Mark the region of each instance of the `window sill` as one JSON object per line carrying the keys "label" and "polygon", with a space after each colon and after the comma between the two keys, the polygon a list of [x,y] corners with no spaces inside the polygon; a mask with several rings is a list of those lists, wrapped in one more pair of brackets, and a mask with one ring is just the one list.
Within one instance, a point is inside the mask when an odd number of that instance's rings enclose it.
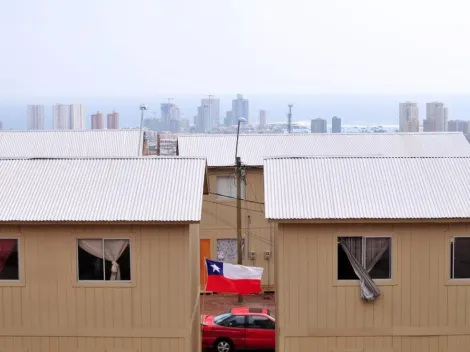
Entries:
{"label": "window sill", "polygon": [[21,287],[25,286],[25,281],[23,280],[0,280],[0,287]]}
{"label": "window sill", "polygon": [[73,287],[80,288],[86,287],[91,288],[132,288],[136,287],[136,283],[131,281],[132,282],[122,281],[118,282],[104,281],[79,281],[73,283]]}
{"label": "window sill", "polygon": [[[334,280],[333,285],[333,286],[338,287],[359,287],[360,285],[360,281],[358,280]],[[376,280],[373,280],[376,285],[380,287],[381,286],[395,286],[398,284],[397,283],[396,279],[392,279],[388,280],[384,279],[380,279]],[[470,281],[469,284],[470,286]]]}
{"label": "window sill", "polygon": [[470,286],[470,279],[457,279],[453,280],[448,280],[445,284],[445,286]]}

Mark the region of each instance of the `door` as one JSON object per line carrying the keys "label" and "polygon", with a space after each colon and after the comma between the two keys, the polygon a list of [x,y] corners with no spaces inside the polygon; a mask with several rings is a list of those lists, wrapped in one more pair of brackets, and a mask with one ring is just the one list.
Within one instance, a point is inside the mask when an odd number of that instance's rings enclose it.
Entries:
{"label": "door", "polygon": [[209,239],[200,239],[200,281],[201,289],[203,290],[205,289],[207,276],[205,262],[204,258],[210,259],[211,257],[211,244]]}
{"label": "door", "polygon": [[246,347],[250,349],[275,349],[275,322],[269,318],[265,316],[257,315],[250,315],[247,320],[246,331]]}

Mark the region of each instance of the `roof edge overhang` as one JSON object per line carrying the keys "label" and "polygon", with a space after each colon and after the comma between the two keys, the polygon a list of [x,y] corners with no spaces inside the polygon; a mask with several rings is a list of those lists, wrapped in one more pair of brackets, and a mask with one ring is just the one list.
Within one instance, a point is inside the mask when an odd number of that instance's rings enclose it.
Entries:
{"label": "roof edge overhang", "polygon": [[196,220],[169,221],[108,221],[104,220],[100,221],[56,221],[51,220],[49,221],[17,221],[0,221],[0,226],[9,226],[14,225],[16,226],[21,225],[25,226],[34,225],[55,225],[59,226],[68,225],[68,226],[75,225],[93,225],[97,226],[118,225],[140,225],[138,226],[147,225],[184,225],[199,224],[200,220],[194,221]]}
{"label": "roof edge overhang", "polygon": [[388,223],[386,224],[407,223],[413,224],[426,223],[465,223],[470,222],[470,218],[444,218],[438,219],[434,218],[426,219],[425,218],[419,219],[355,219],[275,219],[267,218],[269,223],[296,224],[375,224],[379,223],[381,224]]}

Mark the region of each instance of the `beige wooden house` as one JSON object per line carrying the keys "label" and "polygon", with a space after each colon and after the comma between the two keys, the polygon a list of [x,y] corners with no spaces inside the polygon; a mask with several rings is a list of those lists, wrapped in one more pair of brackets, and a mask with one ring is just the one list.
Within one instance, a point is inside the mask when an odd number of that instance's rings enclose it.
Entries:
{"label": "beige wooden house", "polygon": [[382,157],[280,157],[266,159],[264,163],[266,218],[279,225],[276,237],[276,298],[277,352],[315,351],[320,352],[469,352],[470,347],[470,194],[467,189],[470,184],[470,157],[404,158]]}
{"label": "beige wooden house", "polygon": [[43,352],[197,352],[200,348],[199,269],[195,264],[199,256],[199,229],[203,192],[207,193],[206,163],[204,158],[142,157],[136,158],[0,159],[0,333],[0,351]]}
{"label": "beige wooden house", "polygon": [[[245,264],[264,268],[263,287],[266,291],[273,290],[275,281],[274,264],[274,235],[276,224],[267,222],[264,214],[263,157],[289,155],[346,155],[409,156],[470,156],[470,145],[462,133],[369,133],[363,134],[254,134],[240,135],[238,153],[245,168],[245,183],[242,189],[242,195],[246,200],[242,202],[242,222],[244,241],[244,251],[243,255]],[[186,135],[178,137],[178,155],[183,156],[203,156],[207,158],[211,194],[204,196],[200,241],[200,254],[201,288],[204,288],[205,270],[203,258],[221,259],[236,264],[237,253],[236,242],[236,190],[234,174],[236,135]]]}

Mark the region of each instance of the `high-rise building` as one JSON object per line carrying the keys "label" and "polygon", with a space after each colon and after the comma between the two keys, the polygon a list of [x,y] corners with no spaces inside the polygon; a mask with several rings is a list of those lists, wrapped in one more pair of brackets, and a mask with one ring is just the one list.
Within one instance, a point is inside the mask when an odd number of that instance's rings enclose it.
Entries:
{"label": "high-rise building", "polygon": [[3,130],[3,121],[0,121],[0,130]]}
{"label": "high-rise building", "polygon": [[341,122],[341,118],[336,117],[338,116],[333,116],[332,119],[332,133],[341,133],[342,131]]}
{"label": "high-rise building", "polygon": [[30,130],[43,130],[44,128],[44,105],[28,105],[27,108],[27,129]]}
{"label": "high-rise building", "polygon": [[423,128],[424,132],[442,132],[447,130],[448,118],[448,108],[444,106],[444,103],[440,102],[431,102],[426,104],[426,119],[423,123]]}
{"label": "high-rise building", "polygon": [[224,125],[227,126],[227,127],[232,125],[233,123],[233,113],[232,111],[228,111],[227,110],[226,115],[224,119]]}
{"label": "high-rise building", "polygon": [[57,104],[53,106],[53,129],[59,130],[70,129],[70,105],[66,104]]}
{"label": "high-rise building", "polygon": [[208,119],[208,107],[207,105],[203,105],[198,107],[198,112],[196,117],[195,118],[195,132],[200,133],[208,132],[206,129],[207,124],[206,122]]}
{"label": "high-rise building", "polygon": [[232,124],[238,124],[238,120],[241,118],[245,118],[248,123],[249,119],[249,102],[248,100],[243,98],[243,95],[239,94],[237,94],[237,98],[234,100],[232,100],[232,109],[234,121],[233,120]]}
{"label": "high-rise building", "polygon": [[79,130],[86,129],[84,115],[84,105],[80,104],[57,104],[53,106],[53,129],[74,129]]}
{"label": "high-rise building", "polygon": [[119,113],[114,111],[111,113],[107,114],[107,129],[118,129],[120,128]]}
{"label": "high-rise building", "polygon": [[103,129],[105,128],[104,123],[104,117],[103,113],[99,112],[98,112],[95,114],[91,115],[91,129]]}
{"label": "high-rise building", "polygon": [[448,131],[451,132],[464,132],[462,133],[467,134],[470,132],[469,129],[469,121],[455,120],[451,120],[449,121],[448,122]]}
{"label": "high-rise building", "polygon": [[209,131],[220,124],[220,100],[211,96],[210,98],[205,98],[201,100],[201,106],[206,107],[207,109],[206,114],[204,120],[204,130]]}
{"label": "high-rise building", "polygon": [[419,132],[419,109],[417,103],[411,102],[405,102],[399,104],[399,132]]}
{"label": "high-rise building", "polygon": [[325,119],[317,118],[311,120],[311,133],[326,133],[327,131],[327,122]]}
{"label": "high-rise building", "polygon": [[264,110],[260,110],[259,117],[259,127],[263,128],[266,124],[266,111]]}
{"label": "high-rise building", "polygon": [[69,128],[73,130],[82,130],[86,129],[85,116],[85,112],[84,105],[82,104],[73,104],[71,105],[70,106],[70,117]]}

